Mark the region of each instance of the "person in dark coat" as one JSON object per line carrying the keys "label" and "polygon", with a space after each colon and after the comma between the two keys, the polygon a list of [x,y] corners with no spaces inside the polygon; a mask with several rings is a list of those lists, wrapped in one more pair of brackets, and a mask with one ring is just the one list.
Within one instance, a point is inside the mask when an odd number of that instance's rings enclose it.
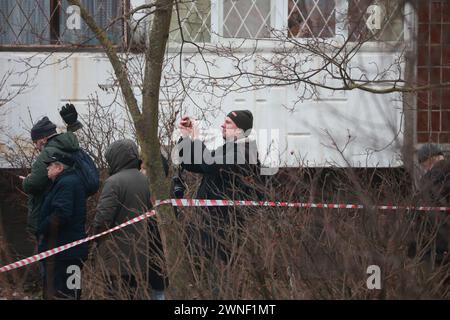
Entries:
{"label": "person in dark coat", "polygon": [[418,160],[424,172],[424,173],[419,184],[421,189],[424,194],[424,198],[428,198],[427,201],[437,204],[448,205],[450,202],[450,160],[445,158],[443,152],[437,145],[431,144],[426,144],[418,151]]}
{"label": "person in dark coat", "polygon": [[31,172],[27,177],[21,177],[23,189],[28,196],[28,208],[27,229],[33,234],[36,232],[38,219],[45,193],[50,189],[52,182],[47,175],[47,168],[44,162],[50,155],[56,152],[67,155],[79,150],[78,138],[73,133],[82,127],[81,123],[77,120],[78,115],[75,108],[72,104],[68,104],[60,110],[60,114],[67,125],[67,132],[58,134],[56,130],[56,125],[49,120],[48,117],[44,117],[35,123],[31,130],[31,138],[35,146],[39,153],[32,165]]}
{"label": "person in dark coat", "polygon": [[[179,127],[183,135],[177,146],[181,160],[182,169],[203,175],[202,180],[195,197],[201,199],[246,200],[256,200],[254,186],[258,179],[260,171],[260,163],[258,157],[256,142],[248,137],[253,126],[253,114],[247,110],[237,110],[229,113],[222,126],[222,133],[225,143],[220,147],[212,151],[208,150],[203,142],[198,139],[198,129],[193,121],[186,117],[181,120]],[[201,253],[210,258],[218,258],[225,263],[229,261],[230,255],[230,241],[226,240],[229,226],[241,227],[245,219],[244,208],[239,209],[222,206],[201,207],[198,212],[201,216],[201,226],[190,226],[189,238],[201,237],[196,240],[201,242]]]}
{"label": "person in dark coat", "polygon": [[[48,176],[52,183],[51,189],[45,196],[38,221],[38,253],[42,252],[86,237],[85,227],[86,215],[86,194],[81,180],[73,168],[73,161],[71,157],[56,152],[46,160]],[[85,260],[88,253],[87,242],[43,260],[42,264],[43,276],[44,299],[53,299],[63,298],[80,299],[81,287],[68,288],[67,281],[72,272],[67,268],[75,267],[81,272]]]}
{"label": "person in dark coat", "polygon": [[[424,172],[419,184],[419,198],[422,206],[450,207],[450,160],[445,158],[443,152],[437,145],[431,144],[425,144],[418,150],[418,160]],[[450,262],[449,252],[450,250],[450,215],[446,212],[430,212],[421,216],[421,223],[423,223],[430,236],[435,236],[435,240],[432,244],[431,249],[427,251],[426,257],[433,257],[432,260],[437,264],[446,263]]]}
{"label": "person in dark coat", "polygon": [[[97,263],[105,267],[112,280],[113,284],[110,288],[110,293],[115,298],[124,298],[123,294],[132,299],[144,299],[150,285],[152,289],[152,299],[164,299],[164,290],[167,285],[166,279],[162,274],[161,265],[164,255],[156,219],[154,217],[119,230],[99,241],[98,248]],[[113,227],[146,212],[152,208],[149,184],[146,176],[139,171],[140,163],[137,145],[132,140],[124,139],[112,143],[108,148],[105,155],[109,168],[110,177],[105,181],[96,210],[94,221],[95,234]],[[122,283],[126,284],[124,292],[120,292]],[[145,288],[138,288],[139,284],[145,282]],[[139,290],[146,291],[141,295]]]}

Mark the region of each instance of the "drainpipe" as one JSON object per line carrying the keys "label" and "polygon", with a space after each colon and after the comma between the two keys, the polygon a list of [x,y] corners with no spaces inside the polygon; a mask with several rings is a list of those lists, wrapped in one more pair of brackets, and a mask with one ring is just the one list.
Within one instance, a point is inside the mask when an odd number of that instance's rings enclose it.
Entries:
{"label": "drainpipe", "polygon": [[[417,172],[415,147],[417,142],[416,131],[417,101],[416,94],[411,92],[403,93],[404,128],[404,132],[402,154],[405,169],[414,179],[412,187],[417,183],[418,172]],[[417,51],[417,29],[418,31],[417,16],[418,0],[407,0],[404,4],[405,19],[404,23],[405,41],[406,48],[405,53],[405,86],[411,86],[415,85],[416,81]]]}

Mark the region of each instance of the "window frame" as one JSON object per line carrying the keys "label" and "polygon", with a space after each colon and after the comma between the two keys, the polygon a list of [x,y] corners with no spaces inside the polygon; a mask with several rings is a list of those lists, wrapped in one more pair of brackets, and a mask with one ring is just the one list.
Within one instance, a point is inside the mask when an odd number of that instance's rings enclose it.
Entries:
{"label": "window frame", "polygon": [[[241,42],[244,38],[223,38],[223,0],[211,0],[211,43],[220,43],[224,41],[228,42],[231,41]],[[288,4],[289,0],[271,0],[271,10],[270,27],[271,27],[277,30],[285,30],[285,36],[288,36]],[[345,22],[340,23],[336,22],[335,37],[325,38],[323,39],[337,40],[338,34],[347,36],[347,32],[345,26]],[[335,8],[335,14],[345,8],[344,15],[347,15],[348,0],[335,0],[336,3]],[[260,38],[256,39],[244,39],[247,41],[260,41],[277,42],[272,38]],[[300,42],[304,41],[306,43],[310,38],[294,38]],[[213,42],[213,36],[214,34],[214,41]]]}
{"label": "window frame", "polygon": [[[223,38],[223,0],[211,0],[211,22],[210,29],[211,37],[210,41],[204,44],[213,46],[218,45],[232,46],[237,45],[244,50],[249,50],[253,49],[257,46],[263,50],[271,50],[277,44],[278,40],[271,38],[248,39],[240,38]],[[414,8],[409,2],[403,3],[403,35],[401,40],[385,41],[369,41],[363,44],[361,49],[364,51],[398,51],[399,47],[410,46],[412,41],[415,28],[415,18],[416,13]],[[336,45],[343,45],[347,42],[350,45],[354,45],[357,41],[348,40],[349,32],[347,24],[345,20],[348,14],[349,0],[335,0],[335,10],[336,20],[334,36],[329,38],[320,38],[327,42],[331,42]],[[271,0],[271,13],[270,26],[278,30],[285,30],[285,36],[288,35],[288,0]],[[312,38],[294,38],[301,44],[305,44]],[[170,42],[168,47],[175,51],[179,43]]]}
{"label": "window frame", "polygon": [[[62,52],[68,51],[85,52],[99,52],[104,50],[101,44],[94,45],[70,44],[56,43],[58,40],[60,30],[59,25],[60,25],[61,5],[60,0],[50,0],[50,14],[57,9],[58,13],[51,16],[49,20],[50,32],[50,40],[51,44],[0,44],[0,52],[9,51],[24,51],[43,52],[47,51]],[[122,26],[121,44],[114,44],[114,47],[120,52],[128,51],[128,44],[129,26],[127,21],[123,21]],[[122,5],[122,15],[127,15],[130,11],[130,2],[133,0],[119,0]],[[58,35],[54,35],[56,31]],[[39,1],[41,0],[34,0]]]}
{"label": "window frame", "polygon": [[[210,0],[210,22],[210,41],[204,43],[207,45],[238,45],[243,49],[252,49],[257,46],[264,50],[272,50],[278,41],[273,38],[246,39],[242,38],[223,38],[223,0]],[[371,41],[363,44],[363,49],[370,50],[379,50],[383,51],[390,50],[402,43],[407,46],[411,45],[415,28],[416,14],[414,7],[408,2],[406,2],[403,9],[404,13],[403,26],[403,37],[402,41]],[[31,44],[0,44],[0,51],[65,51],[88,52],[96,52],[104,50],[101,45],[95,45],[51,44],[47,45]],[[336,44],[344,44],[348,37],[348,29],[345,22],[338,22],[343,21],[342,16],[347,16],[349,0],[335,0],[335,8],[336,20],[335,33],[334,37],[326,38],[322,38],[326,41],[332,41]],[[287,37],[288,29],[288,0],[271,0],[271,11],[270,26],[278,30],[285,30]],[[130,30],[129,24],[124,20],[122,24],[122,30],[121,43],[113,45],[120,52],[128,51]],[[122,0],[123,15],[127,15],[130,11],[130,7],[133,0]],[[173,51],[179,47],[179,43],[175,42],[168,42],[169,51]],[[52,18],[50,22],[51,25],[50,32],[54,32],[54,23],[59,30],[59,23]],[[306,43],[310,38],[294,38],[300,43]],[[348,40],[348,44],[354,44],[355,41]],[[51,41],[54,41],[54,36],[51,35]],[[53,3],[59,0],[49,0]],[[58,15],[56,20],[60,20]]]}

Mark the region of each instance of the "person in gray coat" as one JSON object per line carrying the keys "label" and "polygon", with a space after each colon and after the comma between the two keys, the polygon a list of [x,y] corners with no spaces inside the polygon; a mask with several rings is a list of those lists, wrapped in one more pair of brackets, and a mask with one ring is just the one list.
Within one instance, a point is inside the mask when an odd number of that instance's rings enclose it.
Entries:
{"label": "person in gray coat", "polygon": [[[125,296],[132,299],[138,299],[145,298],[147,290],[151,285],[153,299],[164,299],[164,289],[167,284],[160,267],[164,255],[160,236],[155,217],[139,222],[119,230],[101,239],[98,243],[98,253],[96,261],[107,273],[112,285],[109,288],[110,294],[117,299]],[[108,148],[105,155],[109,168],[110,177],[105,181],[96,210],[94,221],[94,229],[96,234],[142,214],[152,208],[148,180],[139,170],[139,157],[137,145],[132,140],[124,139],[112,143]]]}

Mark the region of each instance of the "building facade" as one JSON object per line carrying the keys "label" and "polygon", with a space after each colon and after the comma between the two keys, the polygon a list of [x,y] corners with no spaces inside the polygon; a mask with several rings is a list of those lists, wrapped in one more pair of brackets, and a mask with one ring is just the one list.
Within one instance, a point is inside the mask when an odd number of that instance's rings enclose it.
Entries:
{"label": "building facade", "polygon": [[[202,120],[203,129],[218,128],[227,112],[234,109],[249,109],[254,113],[256,138],[261,141],[260,152],[268,156],[262,160],[269,166],[332,166],[381,167],[402,166],[401,148],[405,139],[411,139],[416,145],[430,141],[449,144],[450,87],[419,91],[413,98],[413,105],[405,105],[404,94],[399,91],[379,92],[404,80],[406,64],[414,63],[414,74],[406,81],[413,85],[436,85],[450,81],[450,10],[448,1],[354,0],[197,0],[180,4],[174,9],[161,96],[161,109],[180,108],[183,113],[192,114]],[[117,98],[117,85],[113,79],[111,66],[92,34],[67,1],[3,0],[0,4],[0,74],[7,75],[2,87],[3,111],[4,146],[12,136],[26,135],[30,120],[46,115],[61,126],[57,108],[69,102],[74,103],[81,113],[87,113],[89,104],[93,99],[102,105],[110,105],[118,117],[127,117]],[[108,36],[130,61],[130,70],[138,76],[142,55],[138,49],[146,43],[146,27],[152,20],[143,12],[138,12],[129,19],[118,19],[123,13],[145,4],[146,0],[83,0],[82,2],[93,15],[99,25],[107,29]],[[347,63],[344,68],[355,82],[373,90],[361,90],[355,87],[343,89],[343,75],[335,63],[327,64],[325,57],[334,56],[339,63]],[[414,112],[412,132],[405,131],[405,108]],[[280,80],[292,62],[295,66],[294,72]],[[407,51],[418,57],[416,61],[405,59]],[[310,77],[316,85],[306,86],[303,80]],[[312,49],[321,47],[321,43],[325,44],[323,51],[313,54]],[[263,79],[249,79],[251,74],[264,75]],[[180,95],[187,82],[192,90]],[[301,81],[285,84],[296,75]],[[138,100],[140,85],[137,79],[135,87]],[[271,72],[277,72],[276,80],[270,79]],[[333,45],[338,54],[328,51]],[[235,76],[230,83],[226,82],[231,75]],[[243,74],[236,78],[237,70]],[[283,64],[278,70],[276,63]]]}

